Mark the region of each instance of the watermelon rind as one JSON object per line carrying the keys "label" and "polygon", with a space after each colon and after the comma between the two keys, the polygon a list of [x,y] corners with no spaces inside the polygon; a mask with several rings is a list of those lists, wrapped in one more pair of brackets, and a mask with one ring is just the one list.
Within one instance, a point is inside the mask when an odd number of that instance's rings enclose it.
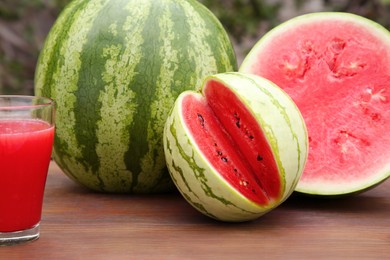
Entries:
{"label": "watermelon rind", "polygon": [[304,168],[307,157],[308,148],[307,131],[301,114],[290,97],[273,83],[263,78],[253,75],[234,72],[213,75],[206,78],[204,85],[211,80],[220,82],[232,90],[245,105],[257,121],[271,147],[278,169],[279,174],[282,180],[283,194],[276,200],[271,202],[267,205],[260,205],[248,199],[230,185],[210,163],[199,148],[184,121],[181,101],[188,95],[193,95],[197,98],[204,98],[201,93],[190,91],[183,92],[178,98],[172,111],[167,120],[164,131],[164,147],[167,165],[176,186],[186,200],[200,212],[212,218],[223,221],[234,222],[246,221],[255,219],[278,206],[290,196],[294,189]]}

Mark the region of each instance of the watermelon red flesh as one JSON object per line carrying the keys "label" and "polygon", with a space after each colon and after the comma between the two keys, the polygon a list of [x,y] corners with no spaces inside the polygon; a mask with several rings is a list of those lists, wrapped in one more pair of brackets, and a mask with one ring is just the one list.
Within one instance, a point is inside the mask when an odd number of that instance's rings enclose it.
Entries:
{"label": "watermelon red flesh", "polygon": [[236,97],[234,93],[217,81],[209,81],[203,90],[205,96],[200,99],[193,95],[189,95],[183,99],[182,110],[184,121],[200,150],[211,164],[231,186],[237,190],[248,199],[261,205],[266,205],[281,196],[282,190],[281,182],[276,163],[269,145],[259,125],[241,101]]}
{"label": "watermelon red flesh", "polygon": [[286,91],[296,103],[302,113],[308,128],[310,147],[309,155],[305,170],[298,186],[314,183],[319,185],[329,183],[344,185],[351,182],[367,182],[375,174],[389,166],[390,150],[390,136],[387,131],[390,127],[390,104],[389,100],[390,88],[390,53],[389,36],[384,40],[378,30],[366,28],[357,23],[341,19],[324,18],[296,24],[272,36],[272,41],[262,43],[250,61],[244,61],[241,71],[250,72],[268,78]]}

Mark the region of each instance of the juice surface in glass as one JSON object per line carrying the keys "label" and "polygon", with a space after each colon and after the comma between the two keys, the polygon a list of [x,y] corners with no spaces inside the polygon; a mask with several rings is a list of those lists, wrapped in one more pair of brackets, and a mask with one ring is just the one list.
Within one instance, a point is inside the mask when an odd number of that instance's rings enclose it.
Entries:
{"label": "juice surface in glass", "polygon": [[8,119],[6,120],[0,120],[0,232],[8,232],[17,231],[30,228],[39,223],[41,215],[43,196],[54,136],[54,126],[42,120],[34,119],[20,119],[18,120]]}

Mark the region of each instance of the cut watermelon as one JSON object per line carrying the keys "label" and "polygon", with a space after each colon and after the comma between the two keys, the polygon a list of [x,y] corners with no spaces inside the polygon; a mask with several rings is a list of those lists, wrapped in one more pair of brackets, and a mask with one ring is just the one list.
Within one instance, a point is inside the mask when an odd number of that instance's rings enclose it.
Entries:
{"label": "cut watermelon", "polygon": [[167,165],[174,182],[187,201],[202,213],[216,219],[226,221],[244,221],[254,219],[276,207],[291,195],[301,175],[306,161],[308,148],[307,131],[302,117],[297,107],[287,94],[271,82],[258,76],[240,73],[224,73],[207,77],[200,93],[193,91],[187,91],[179,95],[165,125],[164,136],[164,147]]}
{"label": "cut watermelon", "polygon": [[341,195],[364,191],[387,179],[390,174],[390,134],[387,132],[390,128],[390,34],[385,28],[363,17],[345,13],[313,13],[294,18],[280,25],[268,33],[254,46],[241,65],[240,71],[256,74],[269,79],[285,90],[292,98],[300,109],[308,129],[310,150],[307,164],[296,190],[304,193],[320,195]]}

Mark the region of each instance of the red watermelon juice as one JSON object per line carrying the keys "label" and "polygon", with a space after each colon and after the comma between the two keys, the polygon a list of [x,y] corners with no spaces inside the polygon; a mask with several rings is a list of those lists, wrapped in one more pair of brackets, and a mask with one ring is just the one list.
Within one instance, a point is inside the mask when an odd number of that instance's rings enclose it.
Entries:
{"label": "red watermelon juice", "polygon": [[52,150],[54,135],[54,126],[42,120],[36,119],[9,119],[5,120],[0,120],[0,232],[10,232],[28,229],[37,225],[41,218],[42,203],[45,183]]}

